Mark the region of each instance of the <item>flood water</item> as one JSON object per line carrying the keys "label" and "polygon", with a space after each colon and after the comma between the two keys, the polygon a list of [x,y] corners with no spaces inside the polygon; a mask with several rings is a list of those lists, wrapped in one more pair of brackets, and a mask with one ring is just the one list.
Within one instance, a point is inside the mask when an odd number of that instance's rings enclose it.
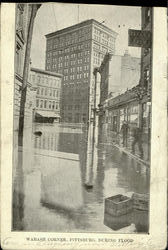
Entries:
{"label": "flood water", "polygon": [[[20,182],[23,177],[22,185],[18,186],[18,192],[22,194],[23,200],[22,206],[18,207],[14,204],[15,209],[22,210],[21,223],[22,225],[21,230],[27,231],[80,232],[113,232],[112,227],[104,225],[104,200],[108,197],[119,194],[123,194],[130,197],[133,192],[142,193],[149,193],[149,169],[145,166],[128,157],[126,154],[121,152],[111,144],[110,144],[105,136],[100,133],[97,144],[92,148],[94,155],[91,165],[86,164],[89,156],[88,147],[87,132],[85,127],[81,125],[70,126],[61,124],[34,124],[33,131],[41,131],[43,135],[37,136],[32,133],[25,133],[24,144],[22,151],[22,171],[21,175],[15,174],[15,184]],[[143,218],[148,219],[145,212],[145,216],[140,216],[142,224],[141,231],[143,231]],[[14,230],[19,230],[17,221],[14,222]],[[86,186],[86,180],[91,180],[91,186]],[[138,226],[134,231],[139,231]]]}

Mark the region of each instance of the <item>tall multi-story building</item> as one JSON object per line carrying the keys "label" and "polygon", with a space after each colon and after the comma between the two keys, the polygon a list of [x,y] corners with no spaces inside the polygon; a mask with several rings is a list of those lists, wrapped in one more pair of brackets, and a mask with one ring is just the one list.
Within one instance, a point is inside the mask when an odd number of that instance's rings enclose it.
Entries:
{"label": "tall multi-story building", "polygon": [[136,57],[132,57],[128,52],[126,49],[124,56],[118,55],[113,55],[109,53],[105,55],[104,59],[99,69],[100,75],[101,75],[100,94],[100,103],[103,103],[110,95],[114,97],[115,96],[122,93],[128,89],[129,89],[139,84],[140,76],[140,58]]}
{"label": "tall multi-story building", "polygon": [[36,116],[37,120],[42,120],[42,121],[47,118],[47,119],[59,121],[60,119],[60,109],[61,91],[61,87],[62,75],[60,74],[47,71],[35,68],[31,68],[30,75],[30,82],[37,87],[36,100]]}
{"label": "tall multi-story building", "polygon": [[115,41],[118,34],[104,25],[92,19],[88,20],[72,26],[46,35],[47,42],[46,45],[46,62],[45,69],[53,72],[57,72],[63,74],[62,97],[61,117],[64,122],[87,122],[88,120],[90,109],[93,104],[94,94],[94,76],[93,74],[94,68],[100,66],[101,63],[104,57],[107,52],[115,53]]}

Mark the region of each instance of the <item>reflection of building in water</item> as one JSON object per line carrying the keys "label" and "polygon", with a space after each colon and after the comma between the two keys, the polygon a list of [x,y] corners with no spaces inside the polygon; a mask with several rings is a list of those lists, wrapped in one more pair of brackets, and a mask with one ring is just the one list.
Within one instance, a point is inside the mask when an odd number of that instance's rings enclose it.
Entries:
{"label": "reflection of building in water", "polygon": [[35,137],[34,143],[34,147],[40,149],[44,149],[54,151],[58,151],[59,135],[59,133],[51,132],[46,131],[48,132],[43,132],[42,136],[40,137]]}
{"label": "reflection of building in water", "polygon": [[81,146],[80,142],[82,137],[82,133],[60,133],[58,149],[58,151],[63,152],[78,154],[79,154],[80,148],[80,144]]}
{"label": "reflection of building in water", "polygon": [[60,118],[60,107],[61,91],[61,87],[62,75],[55,73],[47,71],[34,68],[31,68],[30,77],[30,81],[37,86],[36,105],[36,114],[39,118],[39,116],[46,117],[52,117],[56,119],[54,120],[59,120]]}

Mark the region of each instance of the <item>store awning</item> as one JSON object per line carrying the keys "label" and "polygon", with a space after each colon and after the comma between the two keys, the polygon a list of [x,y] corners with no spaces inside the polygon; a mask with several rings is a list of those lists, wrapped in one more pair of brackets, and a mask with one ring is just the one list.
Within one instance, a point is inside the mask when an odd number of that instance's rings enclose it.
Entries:
{"label": "store awning", "polygon": [[50,118],[48,117],[56,118],[60,118],[60,115],[55,113],[51,111],[36,111],[36,116],[39,117],[47,117]]}

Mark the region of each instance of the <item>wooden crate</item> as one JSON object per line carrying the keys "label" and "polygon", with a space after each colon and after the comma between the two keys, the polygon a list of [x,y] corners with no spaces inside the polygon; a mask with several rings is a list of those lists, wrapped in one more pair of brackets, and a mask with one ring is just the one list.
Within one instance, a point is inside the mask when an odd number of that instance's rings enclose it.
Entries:
{"label": "wooden crate", "polygon": [[139,210],[148,211],[149,207],[149,195],[147,194],[142,194],[134,193],[132,196],[133,204],[133,208]]}
{"label": "wooden crate", "polygon": [[105,225],[110,228],[114,230],[118,230],[128,226],[131,225],[133,214],[133,212],[130,212],[130,213],[118,216],[109,215],[108,213],[104,213],[104,225]]}
{"label": "wooden crate", "polygon": [[114,216],[118,216],[126,214],[132,211],[133,209],[133,203],[132,199],[126,196],[119,194],[105,199],[105,207],[104,212],[110,215]]}

